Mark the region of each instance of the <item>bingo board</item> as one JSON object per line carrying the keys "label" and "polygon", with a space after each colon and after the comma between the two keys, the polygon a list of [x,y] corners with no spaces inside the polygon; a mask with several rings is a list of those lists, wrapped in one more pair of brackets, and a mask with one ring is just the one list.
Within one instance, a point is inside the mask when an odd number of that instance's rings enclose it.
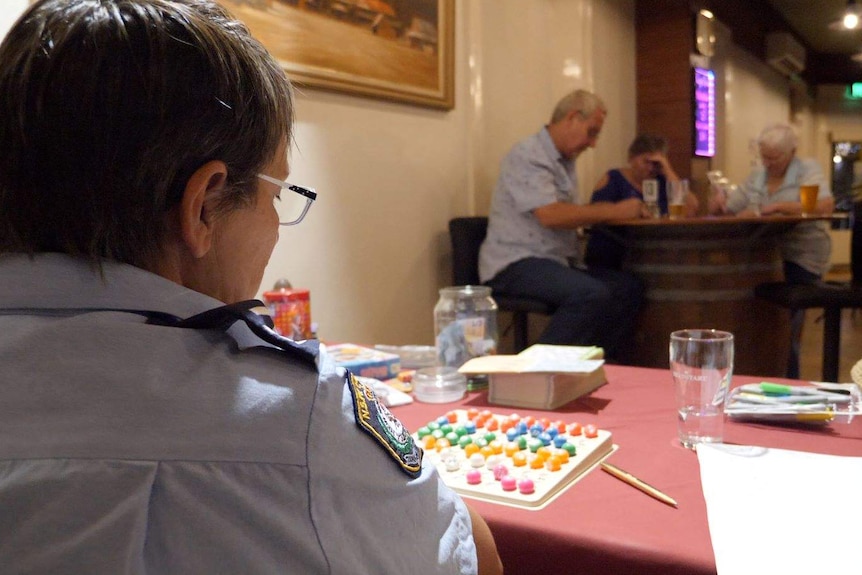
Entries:
{"label": "bingo board", "polygon": [[576,422],[566,422],[515,414],[505,415],[472,409],[450,411],[418,429],[414,436],[422,445],[427,459],[434,464],[446,485],[465,496],[530,509],[541,509],[614,450],[610,432]]}

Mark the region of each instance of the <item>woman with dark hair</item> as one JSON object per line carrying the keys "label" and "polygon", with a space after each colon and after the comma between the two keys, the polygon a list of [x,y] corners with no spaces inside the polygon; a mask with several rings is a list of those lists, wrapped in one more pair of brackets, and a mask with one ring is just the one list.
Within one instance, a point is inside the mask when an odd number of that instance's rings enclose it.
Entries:
{"label": "woman with dark hair", "polygon": [[[668,143],[663,137],[649,134],[641,134],[634,139],[628,149],[628,166],[610,170],[596,183],[591,199],[591,203],[599,203],[606,202],[615,203],[632,198],[643,200],[643,182],[648,179],[655,179],[658,183],[658,209],[663,216],[668,214],[667,182],[679,182],[679,178],[667,159]],[[590,235],[584,259],[588,265],[616,268],[620,267],[625,251],[623,246],[616,240],[599,230]],[[685,198],[685,216],[693,216],[698,210],[698,201],[695,195],[689,191]]]}
{"label": "woman with dark hair", "polygon": [[291,87],[281,68],[241,24],[210,0],[42,0],[27,9],[0,46],[0,388],[0,562],[3,573],[425,573],[448,574],[500,573],[500,563],[488,528],[440,478],[409,434],[363,383],[337,367],[315,341],[296,342],[280,337],[251,307],[281,227],[301,222],[316,197],[315,191],[287,183],[293,116]]}

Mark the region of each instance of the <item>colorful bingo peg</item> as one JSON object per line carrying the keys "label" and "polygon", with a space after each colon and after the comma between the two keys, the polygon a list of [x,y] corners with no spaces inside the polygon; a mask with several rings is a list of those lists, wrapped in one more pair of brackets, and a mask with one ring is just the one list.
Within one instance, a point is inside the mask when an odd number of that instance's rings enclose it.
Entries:
{"label": "colorful bingo peg", "polygon": [[502,463],[498,463],[493,469],[493,473],[495,480],[500,481],[505,477],[509,475],[509,471],[506,465]]}
{"label": "colorful bingo peg", "polygon": [[450,452],[443,456],[442,460],[447,471],[452,472],[456,471],[460,468],[460,464],[457,455],[450,451]]}
{"label": "colorful bingo peg", "polygon": [[500,479],[502,489],[505,491],[513,491],[517,489],[517,483],[515,478],[511,476],[507,475]]}

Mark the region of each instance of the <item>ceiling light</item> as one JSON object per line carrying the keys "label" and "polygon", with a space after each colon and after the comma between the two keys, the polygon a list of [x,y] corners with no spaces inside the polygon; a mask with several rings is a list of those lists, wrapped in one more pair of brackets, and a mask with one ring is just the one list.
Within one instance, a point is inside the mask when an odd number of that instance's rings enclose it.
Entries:
{"label": "ceiling light", "polygon": [[859,9],[856,0],[848,0],[847,8],[843,17],[843,26],[847,29],[856,29],[859,25],[860,20],[859,15]]}

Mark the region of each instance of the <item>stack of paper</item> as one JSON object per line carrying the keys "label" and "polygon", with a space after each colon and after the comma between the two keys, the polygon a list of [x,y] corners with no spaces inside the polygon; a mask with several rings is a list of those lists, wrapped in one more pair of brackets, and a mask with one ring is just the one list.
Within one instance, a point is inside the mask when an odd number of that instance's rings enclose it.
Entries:
{"label": "stack of paper", "polygon": [[709,528],[715,556],[718,575],[745,574],[802,574],[820,573],[856,575],[862,572],[862,561],[858,553],[859,531],[853,526],[862,514],[862,499],[857,495],[862,481],[862,457],[846,457],[749,446],[700,444],[697,450],[703,491],[707,506]]}

